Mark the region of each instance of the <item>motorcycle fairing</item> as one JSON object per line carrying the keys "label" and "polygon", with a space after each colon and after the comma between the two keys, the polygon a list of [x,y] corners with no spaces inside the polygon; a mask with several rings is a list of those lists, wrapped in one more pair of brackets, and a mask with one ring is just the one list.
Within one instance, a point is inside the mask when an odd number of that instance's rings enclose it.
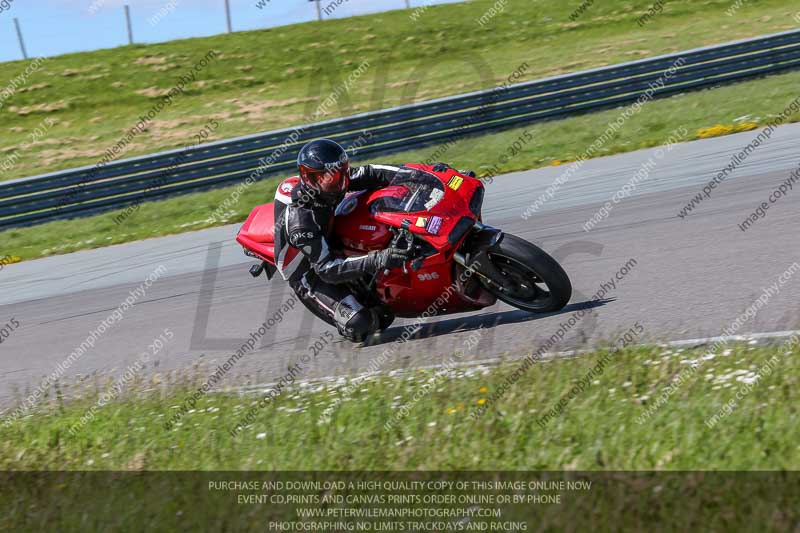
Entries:
{"label": "motorcycle fairing", "polygon": [[[494,303],[495,298],[470,279],[459,281],[459,275],[465,270],[452,259],[480,215],[480,205],[472,208],[471,203],[478,190],[482,193],[483,184],[477,179],[462,175],[453,169],[434,173],[430,165],[409,164],[389,186],[381,189],[351,194],[343,201],[348,205],[336,215],[335,232],[344,247],[344,255],[362,255],[370,251],[385,249],[393,237],[392,228],[404,228],[426,242],[424,258],[415,262],[415,268],[395,269],[387,273],[378,273],[375,286],[376,295],[400,317],[417,317],[426,312],[439,315],[480,309]],[[274,204],[270,203],[255,207],[236,237],[248,254],[275,265]],[[277,197],[289,195],[291,178],[279,186]],[[288,245],[284,262],[292,260],[300,251]],[[432,302],[439,302],[433,309]]]}

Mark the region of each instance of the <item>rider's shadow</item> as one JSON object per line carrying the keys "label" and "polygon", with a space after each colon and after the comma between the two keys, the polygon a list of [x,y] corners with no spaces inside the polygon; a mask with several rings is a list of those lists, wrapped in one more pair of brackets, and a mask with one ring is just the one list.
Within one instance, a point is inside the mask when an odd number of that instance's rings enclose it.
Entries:
{"label": "rider's shadow", "polygon": [[501,325],[527,322],[549,317],[572,313],[584,309],[592,309],[603,306],[617,299],[612,297],[573,303],[566,306],[559,311],[548,313],[532,313],[521,310],[511,310],[447,319],[435,322],[419,324],[419,328],[414,330],[410,337],[407,330],[415,327],[415,322],[405,325],[392,327],[371,338],[364,346],[374,346],[394,342],[407,336],[407,341],[420,340],[460,332],[465,332],[494,327]]}

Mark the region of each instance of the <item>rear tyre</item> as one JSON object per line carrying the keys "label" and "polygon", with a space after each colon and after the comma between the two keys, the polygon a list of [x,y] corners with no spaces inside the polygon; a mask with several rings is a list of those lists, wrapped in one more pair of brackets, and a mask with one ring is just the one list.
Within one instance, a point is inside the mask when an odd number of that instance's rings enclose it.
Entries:
{"label": "rear tyre", "polygon": [[565,271],[552,257],[535,245],[513,235],[506,234],[498,245],[491,248],[487,253],[493,265],[502,275],[504,279],[496,280],[496,285],[478,277],[487,289],[503,302],[523,310],[539,313],[552,312],[562,309],[570,300],[572,291],[571,283]]}

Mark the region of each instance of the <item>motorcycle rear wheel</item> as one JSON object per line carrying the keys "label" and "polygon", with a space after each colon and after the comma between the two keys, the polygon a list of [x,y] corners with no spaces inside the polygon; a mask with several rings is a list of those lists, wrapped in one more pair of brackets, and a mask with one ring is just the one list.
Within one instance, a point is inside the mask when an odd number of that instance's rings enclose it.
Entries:
{"label": "motorcycle rear wheel", "polygon": [[503,279],[490,283],[480,278],[486,289],[503,302],[523,310],[538,313],[554,312],[560,310],[569,302],[572,292],[572,287],[568,276],[561,266],[552,257],[535,245],[513,235],[506,234],[501,242],[488,251],[488,255],[494,267],[503,275]]}

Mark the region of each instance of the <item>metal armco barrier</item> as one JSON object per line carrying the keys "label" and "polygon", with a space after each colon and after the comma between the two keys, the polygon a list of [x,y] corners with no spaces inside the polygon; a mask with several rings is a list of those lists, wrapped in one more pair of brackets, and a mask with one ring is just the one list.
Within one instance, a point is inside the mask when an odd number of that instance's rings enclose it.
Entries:
{"label": "metal armco barrier", "polygon": [[656,98],[782,72],[800,67],[800,30],[772,35],[621,64],[326,121],[113,162],[101,167],[90,166],[4,182],[0,182],[0,229],[88,215],[123,207],[147,200],[200,191],[241,182],[256,171],[258,178],[293,169],[296,151],[307,140],[323,136],[335,139],[346,147],[359,143],[358,158],[413,149],[464,136],[487,133],[512,127],[625,105],[648,93]]}

